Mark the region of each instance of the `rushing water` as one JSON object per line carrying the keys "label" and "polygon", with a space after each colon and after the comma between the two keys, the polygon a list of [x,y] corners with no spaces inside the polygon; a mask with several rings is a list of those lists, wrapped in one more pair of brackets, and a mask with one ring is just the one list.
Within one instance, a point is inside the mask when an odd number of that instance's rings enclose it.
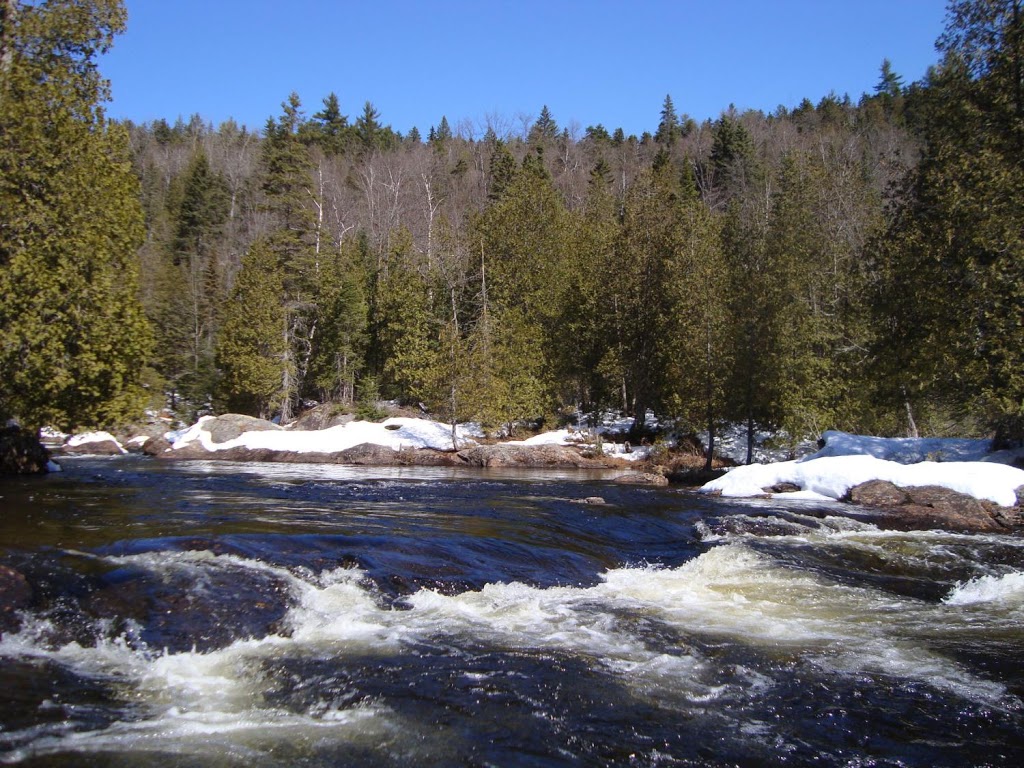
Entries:
{"label": "rushing water", "polygon": [[[1024,538],[880,530],[837,505],[798,506],[710,499],[681,491],[618,486],[593,475],[429,470],[361,470],[313,466],[162,464],[136,459],[68,461],[64,474],[0,483],[0,565],[23,576],[32,591],[17,614],[0,617],[0,762],[36,766],[559,766],[596,765],[649,766],[1021,766],[1024,759]],[[603,496],[604,505],[578,503],[587,496]]]}

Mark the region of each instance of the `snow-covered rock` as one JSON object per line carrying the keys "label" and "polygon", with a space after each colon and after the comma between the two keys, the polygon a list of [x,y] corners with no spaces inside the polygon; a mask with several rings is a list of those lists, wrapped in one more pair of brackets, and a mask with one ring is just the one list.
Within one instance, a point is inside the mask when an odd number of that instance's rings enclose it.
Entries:
{"label": "snow-covered rock", "polygon": [[702,491],[734,497],[762,496],[773,486],[791,484],[824,498],[839,500],[844,498],[851,488],[872,480],[884,480],[901,487],[939,486],[1006,507],[1017,505],[1016,489],[1024,485],[1024,470],[1002,464],[978,461],[939,462],[927,461],[911,464],[904,464],[868,455],[847,455],[843,456],[827,456],[795,461],[735,467],[723,476],[703,486]]}
{"label": "snow-covered rock", "polygon": [[128,452],[116,438],[108,432],[102,431],[96,431],[74,435],[68,439],[60,449],[60,454],[76,456],[89,455],[106,456],[126,454]]}
{"label": "snow-covered rock", "polygon": [[238,455],[240,449],[306,454],[334,454],[366,444],[380,446],[396,451],[412,449],[429,449],[437,451],[452,451],[474,444],[473,440],[462,426],[456,428],[456,445],[453,445],[451,426],[418,418],[390,418],[381,423],[361,421],[354,421],[322,430],[300,431],[288,431],[277,428],[238,432],[234,437],[217,440],[214,435],[223,438],[229,435],[219,429],[219,417],[204,417],[189,429],[166,436],[171,445],[171,452],[189,451],[190,456],[198,450],[210,454],[209,458],[217,458],[216,454],[231,451]]}

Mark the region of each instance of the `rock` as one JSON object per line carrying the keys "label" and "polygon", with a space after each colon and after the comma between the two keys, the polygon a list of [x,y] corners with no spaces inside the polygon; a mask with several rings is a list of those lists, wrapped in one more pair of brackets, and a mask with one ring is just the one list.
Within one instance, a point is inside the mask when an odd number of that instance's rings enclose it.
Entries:
{"label": "rock", "polygon": [[20,474],[41,474],[47,472],[50,458],[50,453],[40,442],[36,436],[27,433],[19,427],[6,427],[0,430],[0,476]]}
{"label": "rock", "polygon": [[72,436],[55,452],[67,456],[118,456],[127,453],[126,449],[108,432],[95,432]]}
{"label": "rock", "polygon": [[289,429],[296,431],[318,431],[349,423],[355,419],[354,415],[346,411],[338,404],[326,403],[308,410],[293,422],[289,424]]}
{"label": "rock", "polygon": [[16,613],[30,603],[32,596],[32,590],[23,574],[4,565],[0,565],[0,634],[18,628],[19,622]]}
{"label": "rock", "polygon": [[803,490],[800,486],[792,483],[784,482],[772,486],[764,490],[769,493],[774,494],[794,493]]}
{"label": "rock", "polygon": [[151,456],[156,456],[171,449],[171,443],[162,435],[151,437],[141,446],[141,450],[144,455]]}
{"label": "rock", "polygon": [[602,497],[596,496],[588,497],[582,499],[577,502],[587,505],[604,505],[607,503]]}
{"label": "rock", "polygon": [[668,478],[660,474],[639,472],[633,472],[621,475],[614,478],[614,482],[622,484],[665,486],[669,484]]}
{"label": "rock", "polygon": [[1019,524],[1021,511],[1017,508],[1006,509],[944,487],[926,486],[902,488],[888,482],[876,480],[853,487],[844,499],[857,504],[887,509],[888,514],[878,522],[881,526],[906,530],[937,529],[964,532],[986,532],[1001,531]]}
{"label": "rock", "polygon": [[398,451],[390,447],[368,443],[363,443],[341,451],[336,454],[338,463],[358,465],[383,466],[396,463]]}
{"label": "rock", "polygon": [[514,467],[537,468],[549,467],[568,468],[599,468],[608,466],[602,460],[585,458],[578,451],[565,446],[551,445],[494,444],[496,445],[476,446],[460,451],[457,455],[462,462],[471,466],[484,467]]}
{"label": "rock", "polygon": [[210,432],[212,443],[223,443],[231,441],[246,432],[263,431],[276,431],[282,429],[278,425],[266,420],[239,414],[226,414],[204,422],[202,426],[205,431]]}
{"label": "rock", "polygon": [[387,446],[366,443],[332,453],[316,452],[281,451],[265,448],[249,448],[241,446],[215,451],[207,451],[197,441],[172,450],[158,450],[154,455],[161,460],[207,460],[243,462],[334,464],[365,466],[452,466],[463,464],[454,453],[423,449],[395,450]]}
{"label": "rock", "polygon": [[884,507],[897,506],[909,502],[909,497],[906,492],[890,482],[881,480],[872,480],[851,488],[844,498],[845,501],[866,506],[879,506]]}

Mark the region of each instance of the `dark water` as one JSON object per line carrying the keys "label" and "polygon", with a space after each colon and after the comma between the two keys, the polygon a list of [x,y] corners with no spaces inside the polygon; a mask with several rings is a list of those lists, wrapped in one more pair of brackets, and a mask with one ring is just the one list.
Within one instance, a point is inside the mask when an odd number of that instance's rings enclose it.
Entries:
{"label": "dark water", "polygon": [[[63,475],[0,483],[0,561],[9,603],[21,583],[17,612],[0,612],[0,762],[36,766],[663,766],[1018,766],[1024,763],[1024,541],[1021,537],[883,532],[838,506],[787,506],[708,499],[680,491],[617,486],[595,475],[419,470],[360,470],[313,466],[158,464],[138,459],[68,461]],[[603,496],[604,506],[578,503],[587,496]]]}

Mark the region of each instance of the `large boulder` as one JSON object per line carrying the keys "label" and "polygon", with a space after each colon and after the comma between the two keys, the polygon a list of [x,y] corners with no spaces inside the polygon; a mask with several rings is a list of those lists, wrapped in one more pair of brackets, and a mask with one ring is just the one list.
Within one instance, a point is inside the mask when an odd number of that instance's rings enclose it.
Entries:
{"label": "large boulder", "polygon": [[989,532],[1004,531],[1021,523],[1020,508],[1002,508],[995,504],[940,486],[899,487],[886,481],[874,480],[853,487],[844,499],[860,505],[884,509],[887,514],[878,521],[882,526],[906,530],[937,529],[964,532]]}
{"label": "large boulder", "polygon": [[892,507],[908,503],[909,499],[907,492],[890,482],[882,480],[872,480],[851,488],[847,495],[845,500],[859,505],[877,507]]}
{"label": "large boulder", "polygon": [[481,467],[566,468],[600,468],[608,466],[603,460],[583,457],[578,451],[566,446],[554,445],[494,444],[477,446],[458,452],[458,457],[467,465]]}
{"label": "large boulder", "polygon": [[317,431],[331,428],[336,426],[343,425],[355,420],[355,416],[338,405],[333,403],[326,403],[315,407],[305,412],[297,419],[289,424],[289,429],[296,431]]}
{"label": "large boulder", "polygon": [[0,476],[20,474],[38,474],[47,472],[50,458],[49,452],[41,443],[37,437],[26,432],[19,427],[10,426],[0,429]]}
{"label": "large boulder", "polygon": [[210,434],[213,443],[224,443],[232,440],[247,432],[266,431],[279,431],[281,427],[267,420],[240,414],[225,414],[209,420],[203,423],[203,429]]}
{"label": "large boulder", "polygon": [[119,456],[128,452],[112,434],[100,431],[71,436],[58,451],[61,455],[74,456]]}

